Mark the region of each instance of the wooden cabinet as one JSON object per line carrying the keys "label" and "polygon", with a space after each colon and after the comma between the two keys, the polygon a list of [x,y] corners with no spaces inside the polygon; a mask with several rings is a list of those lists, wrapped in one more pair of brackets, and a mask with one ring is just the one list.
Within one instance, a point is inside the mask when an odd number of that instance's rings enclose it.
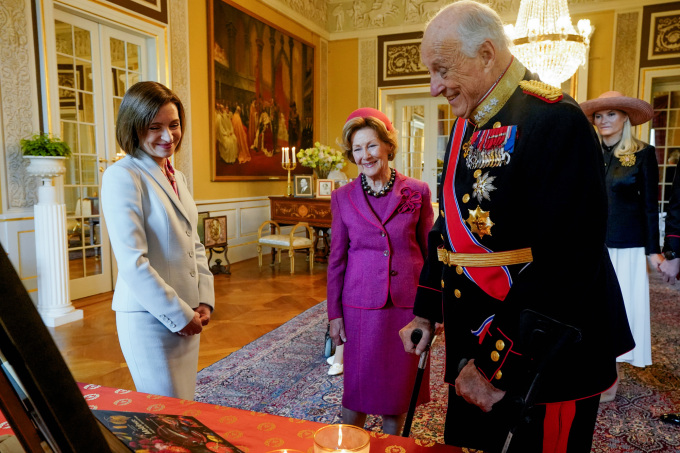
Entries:
{"label": "wooden cabinet", "polygon": [[272,220],[284,225],[292,225],[301,222],[306,222],[315,229],[317,236],[315,246],[315,251],[316,261],[326,262],[330,244],[328,238],[328,230],[330,229],[332,220],[330,203],[330,199],[326,198],[307,198],[285,197],[269,197],[271,209],[270,215]]}

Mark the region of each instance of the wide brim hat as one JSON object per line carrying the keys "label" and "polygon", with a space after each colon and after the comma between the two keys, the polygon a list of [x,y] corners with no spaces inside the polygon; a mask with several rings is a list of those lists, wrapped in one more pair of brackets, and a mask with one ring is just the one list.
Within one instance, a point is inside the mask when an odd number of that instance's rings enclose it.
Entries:
{"label": "wide brim hat", "polygon": [[604,110],[617,110],[622,111],[628,115],[631,125],[634,126],[645,123],[653,117],[653,107],[647,102],[636,98],[625,96],[621,93],[616,91],[609,91],[602,94],[597,98],[583,102],[580,106],[592,124],[594,113]]}

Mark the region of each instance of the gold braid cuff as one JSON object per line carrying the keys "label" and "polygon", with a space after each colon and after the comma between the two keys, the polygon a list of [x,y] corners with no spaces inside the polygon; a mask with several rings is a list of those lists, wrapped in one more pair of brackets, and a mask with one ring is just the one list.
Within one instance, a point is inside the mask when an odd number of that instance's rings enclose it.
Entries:
{"label": "gold braid cuff", "polygon": [[451,266],[476,267],[488,267],[503,266],[533,262],[533,258],[531,248],[525,248],[501,252],[479,253],[457,253],[449,251],[443,248],[438,248],[437,253],[438,261],[442,262],[446,265]]}

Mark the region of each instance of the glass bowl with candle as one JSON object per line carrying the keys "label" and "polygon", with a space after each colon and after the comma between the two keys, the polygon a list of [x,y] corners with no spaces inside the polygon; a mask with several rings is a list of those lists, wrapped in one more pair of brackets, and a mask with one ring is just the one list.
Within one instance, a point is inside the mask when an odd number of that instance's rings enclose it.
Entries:
{"label": "glass bowl with candle", "polygon": [[361,428],[351,425],[341,424],[329,425],[319,429],[314,436],[314,453],[327,453],[331,452],[344,453],[369,453],[369,436],[368,432]]}

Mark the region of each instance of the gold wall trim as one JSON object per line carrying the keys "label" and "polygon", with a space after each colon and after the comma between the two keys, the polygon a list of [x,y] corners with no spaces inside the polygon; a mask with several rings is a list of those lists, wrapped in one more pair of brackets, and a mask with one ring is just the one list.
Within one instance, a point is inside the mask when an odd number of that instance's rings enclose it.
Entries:
{"label": "gold wall trim", "polygon": [[34,220],[34,217],[23,217],[19,218],[14,218],[4,219],[0,219],[0,223],[5,222],[19,221],[30,220]]}

